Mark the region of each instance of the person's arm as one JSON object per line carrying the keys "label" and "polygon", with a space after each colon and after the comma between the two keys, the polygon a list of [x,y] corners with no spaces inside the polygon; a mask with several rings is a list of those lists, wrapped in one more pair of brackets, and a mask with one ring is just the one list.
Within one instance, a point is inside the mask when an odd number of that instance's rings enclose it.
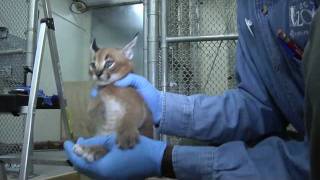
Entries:
{"label": "person's arm", "polygon": [[172,163],[174,174],[177,179],[200,180],[211,180],[215,179],[224,180],[231,180],[236,179],[251,180],[279,180],[308,179],[309,162],[308,153],[308,146],[305,142],[291,141],[286,142],[279,138],[275,137],[271,137],[261,142],[253,148],[247,148],[243,142],[233,142],[227,143],[219,147],[202,147],[180,146],[174,146],[172,156]]}
{"label": "person's arm", "polygon": [[[244,52],[247,48],[243,46],[240,42],[237,47],[237,74],[239,84],[236,89],[227,90],[221,95],[214,96],[198,95],[187,96],[170,93],[162,94],[163,106],[159,129],[160,133],[211,141],[215,143],[221,143],[233,140],[251,140],[262,136],[282,132],[285,126],[284,117],[280,114],[279,109],[274,103],[272,98],[261,77],[252,61],[248,61]],[[239,41],[244,41],[240,39]]]}
{"label": "person's arm", "polygon": [[[134,74],[130,74],[126,77],[115,84],[122,87],[133,86],[142,95],[148,106],[151,110],[153,115],[154,124],[158,126],[160,133],[180,136],[183,137],[189,137],[201,140],[207,140],[216,143],[221,143],[233,140],[254,140],[262,136],[278,133],[284,130],[286,123],[277,108],[273,103],[268,91],[264,87],[262,80],[254,73],[255,69],[250,63],[240,61],[238,65],[240,81],[238,88],[226,91],[224,94],[217,96],[196,95],[190,96],[181,95],[170,93],[162,93],[155,89],[147,80],[140,76]],[[245,59],[239,49],[237,55],[239,59]]]}
{"label": "person's arm", "polygon": [[251,140],[262,135],[274,133],[278,133],[283,129],[284,125],[282,121],[278,119],[278,114],[274,111],[273,107],[261,101],[243,89],[234,89],[226,91],[223,95],[217,96],[195,95],[191,96],[187,96],[170,93],[166,93],[164,98],[165,104],[165,108],[163,118],[160,122],[159,129],[160,133],[185,137],[214,141],[216,143],[220,143],[231,140]]}

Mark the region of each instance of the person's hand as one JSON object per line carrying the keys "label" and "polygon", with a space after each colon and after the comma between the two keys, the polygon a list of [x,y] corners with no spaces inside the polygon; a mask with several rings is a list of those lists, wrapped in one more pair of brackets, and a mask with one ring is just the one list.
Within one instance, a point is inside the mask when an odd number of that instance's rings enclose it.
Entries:
{"label": "person's hand", "polygon": [[161,163],[163,156],[164,151],[166,147],[166,143],[160,141],[156,141],[143,136],[139,136],[139,143],[134,146],[134,148],[125,150],[119,149],[116,143],[116,139],[115,135],[111,135],[107,136],[99,136],[88,139],[79,138],[76,144],[87,145],[103,145],[109,152],[102,158],[90,163],[81,157],[77,156],[73,151],[74,142],[69,141],[65,141],[64,148],[68,158],[77,170],[93,178],[98,179],[109,179],[113,180],[124,179],[142,179],[148,177],[161,175]]}
{"label": "person's hand", "polygon": [[154,125],[158,125],[161,118],[162,104],[161,106],[162,100],[161,93],[146,79],[144,77],[134,74],[131,73],[122,79],[115,82],[115,85],[121,87],[127,87],[129,86],[135,88],[138,92],[143,98],[150,110],[151,110],[153,118]]}

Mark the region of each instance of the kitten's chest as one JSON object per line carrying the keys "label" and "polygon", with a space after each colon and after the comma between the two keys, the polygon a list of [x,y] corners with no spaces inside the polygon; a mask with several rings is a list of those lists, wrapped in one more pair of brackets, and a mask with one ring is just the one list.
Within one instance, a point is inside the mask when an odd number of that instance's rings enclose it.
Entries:
{"label": "kitten's chest", "polygon": [[105,134],[109,134],[115,131],[116,128],[118,123],[119,123],[124,116],[126,112],[126,109],[123,103],[118,98],[114,97],[107,96],[103,96],[101,97],[100,97],[102,102],[104,102],[100,105],[104,106],[101,108],[104,108],[104,115],[103,113],[104,118],[104,122],[100,125],[98,125],[96,133],[101,135]]}
{"label": "kitten's chest", "polygon": [[106,96],[101,97],[104,106],[105,118],[108,120],[116,120],[120,119],[125,115],[126,111],[125,103],[118,98],[114,96],[110,95]]}

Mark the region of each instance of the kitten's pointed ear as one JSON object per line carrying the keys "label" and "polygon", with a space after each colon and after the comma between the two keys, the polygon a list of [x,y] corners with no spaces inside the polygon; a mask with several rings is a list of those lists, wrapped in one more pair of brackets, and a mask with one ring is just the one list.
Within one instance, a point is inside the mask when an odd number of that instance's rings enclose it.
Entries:
{"label": "kitten's pointed ear", "polygon": [[91,45],[91,49],[93,52],[97,52],[99,49],[99,48],[96,43],[96,39],[94,39]]}
{"label": "kitten's pointed ear", "polygon": [[132,60],[132,59],[134,55],[133,51],[133,47],[136,45],[138,37],[138,33],[137,33],[131,42],[128,43],[122,50],[123,54],[130,60]]}

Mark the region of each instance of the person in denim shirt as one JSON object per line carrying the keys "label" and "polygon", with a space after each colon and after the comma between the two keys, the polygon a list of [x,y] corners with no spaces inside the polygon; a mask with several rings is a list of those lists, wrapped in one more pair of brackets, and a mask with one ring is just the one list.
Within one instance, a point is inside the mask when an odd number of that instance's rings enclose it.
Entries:
{"label": "person in denim shirt", "polygon": [[74,144],[69,141],[65,141],[65,149],[68,157],[78,170],[94,178],[109,179],[140,179],[144,177],[157,176],[175,177],[179,179],[243,179],[247,180],[268,179],[288,180],[309,178],[309,144],[306,138],[298,139],[291,138],[286,131],[289,124],[299,137],[305,137],[304,114],[303,108],[304,98],[304,82],[302,68],[302,61],[296,54],[295,49],[291,48],[278,37],[279,30],[286,33],[299,47],[305,47],[308,37],[312,20],[316,12],[317,4],[312,0],[289,0],[285,1],[273,0],[237,0],[237,21],[239,37],[236,54],[236,72],[238,83],[237,87],[226,91],[222,94],[217,96],[209,96],[202,94],[187,96],[167,92],[163,93],[155,89],[147,80],[140,76],[131,74],[116,83],[119,87],[133,86],[145,100],[153,115],[154,122],[160,133],[201,140],[215,144],[222,144],[218,146],[173,146],[141,136],[139,144],[131,150],[120,150],[115,143],[115,135],[95,137],[86,140],[81,139],[76,143],[85,144],[104,144],[110,151],[104,158],[93,163],[88,163],[73,153],[72,148]]}

